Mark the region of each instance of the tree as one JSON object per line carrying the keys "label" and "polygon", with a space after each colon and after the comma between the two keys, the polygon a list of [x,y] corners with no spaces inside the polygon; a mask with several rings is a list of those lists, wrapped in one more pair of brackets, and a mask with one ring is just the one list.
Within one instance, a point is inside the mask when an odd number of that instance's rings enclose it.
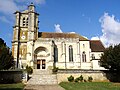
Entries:
{"label": "tree", "polygon": [[11,68],[14,64],[13,59],[12,52],[11,52],[9,47],[7,47],[7,46],[3,39],[0,38],[0,70],[7,69]]}
{"label": "tree", "polygon": [[111,71],[115,71],[119,73],[120,71],[120,43],[119,45],[111,46],[110,47],[105,49],[104,53],[101,58],[101,65],[107,69]]}

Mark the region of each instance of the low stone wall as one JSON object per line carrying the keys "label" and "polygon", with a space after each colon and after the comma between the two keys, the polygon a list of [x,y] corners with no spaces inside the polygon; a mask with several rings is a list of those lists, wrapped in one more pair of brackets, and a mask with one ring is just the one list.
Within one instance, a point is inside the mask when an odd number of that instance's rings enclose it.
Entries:
{"label": "low stone wall", "polygon": [[95,70],[81,70],[75,69],[77,70],[73,69],[75,70],[58,70],[57,76],[58,82],[58,83],[62,82],[66,82],[69,80],[67,79],[70,75],[74,76],[74,79],[80,76],[81,74],[83,76],[84,80],[88,80],[89,75],[90,76],[93,78],[93,82],[102,81],[109,81],[106,76],[106,75],[105,71]]}
{"label": "low stone wall", "polygon": [[12,70],[7,70],[5,71],[0,71],[0,83],[17,83],[22,81],[22,71]]}

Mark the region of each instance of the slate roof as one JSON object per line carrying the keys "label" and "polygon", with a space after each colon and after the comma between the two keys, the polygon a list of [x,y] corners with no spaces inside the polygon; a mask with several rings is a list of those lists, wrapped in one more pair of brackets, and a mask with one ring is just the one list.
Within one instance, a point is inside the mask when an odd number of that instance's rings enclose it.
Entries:
{"label": "slate roof", "polygon": [[39,32],[38,34],[38,38],[79,38],[79,39],[84,41],[88,41],[88,39],[84,37],[79,35],[80,34],[72,33],[55,33],[43,32]]}
{"label": "slate roof", "polygon": [[92,52],[102,52],[106,49],[105,48],[100,40],[90,40],[90,47]]}

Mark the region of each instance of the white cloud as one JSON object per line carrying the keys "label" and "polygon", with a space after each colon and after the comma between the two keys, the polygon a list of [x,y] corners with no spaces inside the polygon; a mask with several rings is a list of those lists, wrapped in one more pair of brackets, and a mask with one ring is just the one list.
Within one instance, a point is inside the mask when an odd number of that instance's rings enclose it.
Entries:
{"label": "white cloud", "polygon": [[91,40],[100,40],[98,36],[94,37],[92,37]]}
{"label": "white cloud", "polygon": [[105,13],[100,19],[100,21],[102,29],[103,34],[100,38],[106,46],[117,44],[119,44],[120,42],[120,22],[116,20],[114,15],[110,16],[109,17],[108,13]]}
{"label": "white cloud", "polygon": [[11,14],[12,14],[17,10],[25,9],[25,5],[28,4],[28,5],[32,2],[37,5],[38,4],[44,4],[45,2],[45,0],[0,0],[1,1],[0,4],[0,12],[1,12],[8,15]]}
{"label": "white cloud", "polygon": [[119,44],[120,42],[120,22],[117,20],[116,20],[114,15],[110,16],[108,13],[104,13],[104,14],[99,20],[100,24],[101,22],[102,33],[103,33],[100,37],[96,36],[99,38],[100,38],[100,39],[106,47],[107,47],[111,45]]}
{"label": "white cloud", "polygon": [[54,26],[55,28],[55,32],[62,33],[62,31],[59,24],[55,24]]}
{"label": "white cloud", "polygon": [[[45,0],[0,0],[0,13],[4,15],[4,17],[0,17],[1,20],[8,23],[9,22],[12,20],[14,20],[13,17],[14,17],[13,14],[16,10],[21,11],[21,10],[25,10],[27,8],[27,4],[28,6],[32,1],[35,5],[44,4],[45,2]],[[8,17],[9,17],[9,19],[5,19]]]}
{"label": "white cloud", "polygon": [[13,0],[2,0],[0,3],[0,12],[1,12],[7,15],[12,14],[17,10],[19,10],[17,6]]}

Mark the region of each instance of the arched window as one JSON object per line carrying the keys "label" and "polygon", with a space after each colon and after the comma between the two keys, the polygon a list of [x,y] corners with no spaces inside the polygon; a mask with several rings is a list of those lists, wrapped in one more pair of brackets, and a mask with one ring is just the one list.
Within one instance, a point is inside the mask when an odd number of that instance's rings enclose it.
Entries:
{"label": "arched window", "polygon": [[83,48],[85,48],[85,44],[83,44]]}
{"label": "arched window", "polygon": [[86,62],[86,55],[84,51],[82,54],[82,61],[85,62]]}
{"label": "arched window", "polygon": [[26,20],[26,26],[28,26],[28,17]]}
{"label": "arched window", "polygon": [[95,55],[93,53],[92,55],[92,59],[95,59]]}
{"label": "arched window", "polygon": [[25,16],[23,19],[23,26],[25,26]]}
{"label": "arched window", "polygon": [[71,44],[69,47],[69,62],[73,62],[73,49]]}
{"label": "arched window", "polygon": [[28,16],[27,18],[23,17],[22,23],[23,21],[22,25],[23,23],[23,26],[28,26]]}
{"label": "arched window", "polygon": [[54,47],[54,62],[58,62],[58,49],[56,44]]}

